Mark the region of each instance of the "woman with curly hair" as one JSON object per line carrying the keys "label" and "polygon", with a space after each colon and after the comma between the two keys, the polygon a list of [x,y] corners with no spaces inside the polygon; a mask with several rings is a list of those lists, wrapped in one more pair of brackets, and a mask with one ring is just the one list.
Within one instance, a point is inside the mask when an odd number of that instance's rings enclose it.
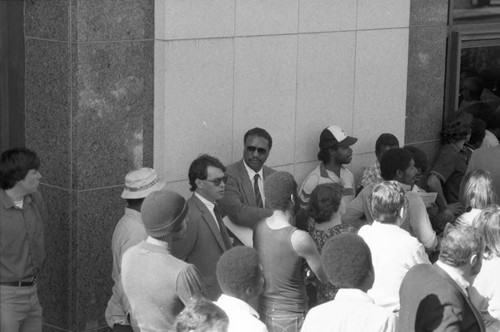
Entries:
{"label": "woman with curly hair", "polygon": [[500,274],[500,207],[497,205],[491,205],[483,210],[479,216],[474,222],[474,226],[480,229],[485,243],[485,252],[481,269],[474,281],[473,286],[469,288],[470,298],[476,308],[478,308],[485,322],[487,332],[500,331],[500,285],[498,277]]}
{"label": "woman with curly hair", "polygon": [[[342,224],[339,209],[342,201],[343,191],[343,187],[337,183],[330,183],[326,184],[322,184],[316,187],[311,194],[309,205],[309,220],[308,231],[315,243],[320,255],[323,247],[328,240],[334,236],[346,232],[356,233],[356,229],[348,225]],[[317,304],[321,304],[328,301],[333,300],[337,291],[335,287],[329,283],[316,282],[317,292]]]}
{"label": "woman with curly hair", "polygon": [[488,171],[480,169],[466,173],[461,183],[459,194],[459,198],[460,202],[466,211],[457,218],[457,223],[462,224],[471,225],[473,221],[481,212],[486,207],[495,203],[496,201],[496,195],[493,188],[493,181]]}
{"label": "woman with curly hair", "polygon": [[450,118],[445,125],[441,134],[443,144],[435,160],[427,181],[428,186],[431,191],[437,192],[437,196],[436,201],[441,211],[448,215],[451,221],[463,212],[463,208],[459,201],[459,190],[460,184],[467,170],[467,162],[466,153],[464,150],[464,144],[468,141],[471,134],[472,115],[462,111],[456,111]]}

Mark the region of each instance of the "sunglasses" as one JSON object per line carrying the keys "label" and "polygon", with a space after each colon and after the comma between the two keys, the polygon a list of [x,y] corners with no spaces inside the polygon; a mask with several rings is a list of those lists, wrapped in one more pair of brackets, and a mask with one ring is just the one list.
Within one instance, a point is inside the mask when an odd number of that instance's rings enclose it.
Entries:
{"label": "sunglasses", "polygon": [[263,148],[258,148],[254,146],[247,146],[247,150],[250,152],[254,152],[256,151],[260,154],[266,154],[267,152],[267,150]]}
{"label": "sunglasses", "polygon": [[226,183],[228,179],[228,176],[224,176],[222,177],[213,179],[209,180],[210,179],[205,179],[205,181],[213,182],[214,186],[220,186],[221,183]]}

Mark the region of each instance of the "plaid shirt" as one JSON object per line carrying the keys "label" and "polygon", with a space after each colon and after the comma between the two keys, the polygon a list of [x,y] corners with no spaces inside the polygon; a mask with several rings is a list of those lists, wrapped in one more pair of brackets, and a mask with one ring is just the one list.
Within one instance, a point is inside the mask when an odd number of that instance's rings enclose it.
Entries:
{"label": "plaid shirt", "polygon": [[366,187],[373,183],[375,184],[383,181],[385,180],[381,177],[380,164],[377,160],[374,164],[368,167],[364,170],[361,182],[361,186]]}

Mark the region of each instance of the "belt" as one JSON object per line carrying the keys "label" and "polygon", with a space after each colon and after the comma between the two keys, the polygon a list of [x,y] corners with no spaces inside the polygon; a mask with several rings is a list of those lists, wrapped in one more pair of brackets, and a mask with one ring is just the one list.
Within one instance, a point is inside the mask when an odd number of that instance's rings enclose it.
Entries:
{"label": "belt", "polygon": [[36,276],[34,276],[31,281],[22,281],[4,282],[0,282],[0,285],[4,286],[21,287],[27,287],[32,286],[36,284]]}

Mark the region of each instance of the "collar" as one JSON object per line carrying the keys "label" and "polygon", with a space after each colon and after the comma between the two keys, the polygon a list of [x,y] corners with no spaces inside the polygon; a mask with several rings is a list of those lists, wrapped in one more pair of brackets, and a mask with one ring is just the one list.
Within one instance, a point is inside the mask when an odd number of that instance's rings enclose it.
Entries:
{"label": "collar", "polygon": [[457,284],[460,288],[466,295],[468,294],[467,289],[470,285],[470,283],[452,267],[438,260],[435,264],[447,273]]}
{"label": "collar", "polygon": [[243,159],[243,164],[248,174],[251,181],[255,180],[254,179],[255,174],[259,174],[261,180],[263,180],[264,179],[263,174],[263,167],[258,171],[260,172],[256,172],[247,165]]}
{"label": "collar", "polygon": [[146,240],[147,243],[165,248],[168,250],[169,246],[169,244],[168,243],[157,239],[150,236],[148,236]]}
{"label": "collar", "polygon": [[194,192],[194,195],[211,211],[213,211],[215,207],[215,203],[208,200],[198,193],[196,192]]}
{"label": "collar", "polygon": [[[17,208],[19,209],[14,203],[12,198],[8,195],[4,189],[0,189],[0,199],[1,203],[5,208],[6,209],[13,208]],[[32,201],[31,194],[28,194],[24,196],[23,200],[26,205]]]}
{"label": "collar", "polygon": [[223,294],[222,294],[217,301],[218,304],[220,304],[225,307],[230,308],[241,311],[247,312],[253,316],[259,319],[259,315],[255,309],[245,302],[244,301],[234,297]]}
{"label": "collar", "polygon": [[399,226],[396,224],[382,223],[376,220],[374,220],[371,226],[377,228],[385,228],[384,232],[385,232],[392,229],[396,229],[401,230],[400,226]]}
{"label": "collar", "polygon": [[136,219],[141,220],[141,212],[135,210],[127,207],[125,208],[125,212],[124,214],[129,217],[133,219]]}
{"label": "collar", "polygon": [[347,300],[351,301],[353,300],[370,303],[374,303],[374,301],[368,294],[364,292],[359,289],[353,288],[342,288],[340,289],[339,289],[335,297],[335,301],[343,301]]}
{"label": "collar", "polygon": [[[333,172],[328,170],[324,162],[321,162],[320,165],[320,176],[324,178],[331,178],[332,174],[335,178],[335,180],[337,179],[341,179]],[[344,167],[345,166],[341,165],[340,171],[341,173],[344,168]]]}

